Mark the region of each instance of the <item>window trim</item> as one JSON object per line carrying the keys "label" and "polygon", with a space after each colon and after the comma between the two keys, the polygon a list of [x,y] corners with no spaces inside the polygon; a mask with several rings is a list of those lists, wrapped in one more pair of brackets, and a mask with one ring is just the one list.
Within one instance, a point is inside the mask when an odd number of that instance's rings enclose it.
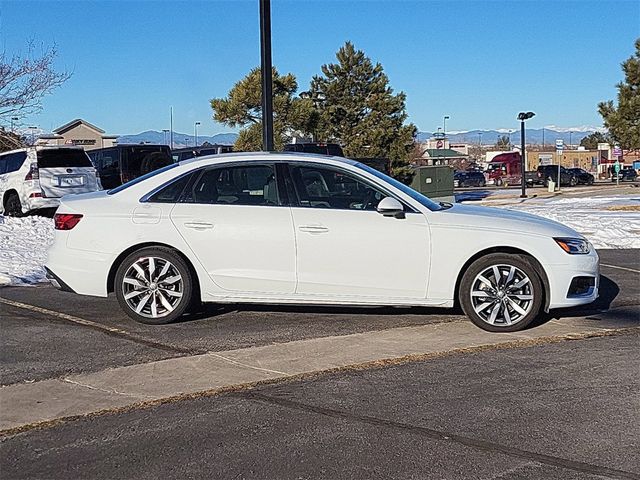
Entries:
{"label": "window trim", "polygon": [[[309,166],[335,170],[345,175],[349,175],[355,178],[362,183],[374,189],[379,191],[387,196],[397,200],[403,205],[406,214],[421,213],[403,199],[388,189],[353,171],[336,165],[316,162],[302,162],[290,161],[286,163],[287,175],[291,182],[295,198],[291,202],[291,207],[302,208],[309,208],[314,209],[319,207],[307,206],[301,205],[300,200],[300,196],[296,183],[293,179],[291,168],[294,166]],[[321,210],[356,211],[364,212],[377,210],[358,210],[346,208],[324,208]]]}

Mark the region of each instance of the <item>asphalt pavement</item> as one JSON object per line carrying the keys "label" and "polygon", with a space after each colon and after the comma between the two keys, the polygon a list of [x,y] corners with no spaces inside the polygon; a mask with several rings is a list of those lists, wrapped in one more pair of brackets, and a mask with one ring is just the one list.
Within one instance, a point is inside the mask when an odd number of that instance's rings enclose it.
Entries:
{"label": "asphalt pavement", "polygon": [[5,438],[0,444],[0,470],[5,479],[62,478],[68,479],[157,478],[334,479],[370,478],[453,479],[479,478],[558,479],[640,478],[640,456],[637,412],[640,408],[638,333],[618,336],[571,341],[527,348],[487,351],[370,370],[340,373],[214,397],[199,398],[123,413],[86,418]]}

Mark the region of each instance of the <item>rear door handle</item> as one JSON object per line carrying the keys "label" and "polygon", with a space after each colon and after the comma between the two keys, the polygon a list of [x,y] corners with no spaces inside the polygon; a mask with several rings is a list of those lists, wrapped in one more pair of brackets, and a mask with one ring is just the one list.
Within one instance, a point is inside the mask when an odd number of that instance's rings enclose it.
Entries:
{"label": "rear door handle", "polygon": [[300,226],[299,229],[302,232],[310,233],[314,234],[325,233],[329,232],[329,228],[319,225],[308,225],[304,226]]}
{"label": "rear door handle", "polygon": [[187,228],[198,230],[204,230],[213,228],[215,226],[211,223],[205,222],[192,221],[194,222],[185,222],[184,225]]}

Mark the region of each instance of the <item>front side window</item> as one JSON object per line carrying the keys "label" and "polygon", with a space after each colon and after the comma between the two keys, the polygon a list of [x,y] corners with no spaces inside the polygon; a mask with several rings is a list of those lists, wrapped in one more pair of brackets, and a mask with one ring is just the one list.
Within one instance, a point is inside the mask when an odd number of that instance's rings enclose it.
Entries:
{"label": "front side window", "polygon": [[204,204],[223,204],[265,206],[275,206],[280,204],[276,181],[275,170],[272,165],[251,165],[247,166],[232,166],[220,168],[212,168],[203,171],[190,190],[184,197],[184,202]]}
{"label": "front side window", "polygon": [[292,165],[290,170],[301,207],[306,207],[340,209],[347,210],[375,210],[383,197],[388,196],[352,175],[336,169],[320,166],[306,166]]}

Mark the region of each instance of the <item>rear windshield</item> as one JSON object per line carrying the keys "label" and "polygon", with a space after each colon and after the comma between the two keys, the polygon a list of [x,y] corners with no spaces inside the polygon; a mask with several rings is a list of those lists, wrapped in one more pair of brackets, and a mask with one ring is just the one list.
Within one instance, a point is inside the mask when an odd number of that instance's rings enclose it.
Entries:
{"label": "rear windshield", "polygon": [[160,149],[157,147],[147,147],[141,146],[139,147],[131,147],[127,149],[126,157],[127,159],[126,166],[126,170],[137,175],[143,175],[173,163],[173,158],[164,149]]}
{"label": "rear windshield", "polygon": [[48,149],[46,150],[41,150],[37,152],[37,160],[39,168],[74,167],[91,167],[93,166],[88,156],[83,150],[77,149]]}

